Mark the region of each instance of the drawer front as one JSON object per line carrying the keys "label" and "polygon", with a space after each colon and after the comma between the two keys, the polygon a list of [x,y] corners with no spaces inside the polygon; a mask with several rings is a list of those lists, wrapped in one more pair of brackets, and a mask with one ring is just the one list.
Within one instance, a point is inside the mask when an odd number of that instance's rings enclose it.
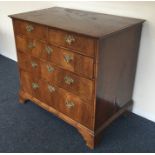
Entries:
{"label": "drawer front", "polygon": [[41,54],[41,53],[45,47],[44,47],[45,45],[39,41],[38,41],[31,39],[26,39],[25,37],[17,36],[19,35],[15,36],[16,38],[16,46],[17,50],[24,52],[33,56],[36,57],[40,58]]}
{"label": "drawer front", "polygon": [[49,29],[45,26],[43,26],[29,22],[18,20],[14,20],[13,23],[14,21],[14,26],[15,34],[24,35],[29,38],[37,39],[36,38],[39,40],[47,40],[48,30]]}
{"label": "drawer front", "polygon": [[58,110],[59,108],[59,101],[60,93],[58,87],[57,87],[51,83],[44,80],[41,80],[39,84],[41,88],[41,91],[42,89],[40,96],[41,94],[41,101],[42,101],[52,107]]}
{"label": "drawer front", "polygon": [[95,44],[94,39],[80,35],[76,34],[63,31],[59,30],[51,29],[49,31],[49,41],[51,44],[55,44],[66,47],[70,49],[75,50],[80,53],[88,56],[94,57],[94,49],[95,45],[93,44]]}
{"label": "drawer front", "polygon": [[28,93],[32,96],[40,100],[41,100],[41,90],[42,92],[40,85],[39,86],[40,80],[41,79],[35,78],[36,77],[29,74],[29,73],[22,70],[20,72],[20,84],[21,88],[23,91]]}
{"label": "drawer front", "polygon": [[67,90],[74,93],[74,94],[78,95],[82,98],[88,100],[92,100],[93,82],[92,80],[89,80],[85,78],[80,77],[72,73],[59,68],[50,63],[44,62],[42,60],[41,65],[41,74],[42,78],[52,82],[58,85],[58,86]]}
{"label": "drawer front", "polygon": [[59,99],[59,108],[60,112],[61,112],[73,119],[79,122],[89,128],[92,129],[92,113],[93,115],[92,107],[88,104],[82,101],[79,97],[67,92],[67,91],[64,90],[60,88],[60,93],[61,95]]}
{"label": "drawer front", "polygon": [[40,79],[36,78],[29,73],[21,70],[20,75],[21,79],[20,80],[22,90],[28,93],[34,97],[38,99],[48,105],[56,109],[62,113],[68,116],[72,119],[75,120],[80,123],[91,129],[92,127],[92,109],[90,105],[83,102],[79,97],[70,93],[65,90],[54,85],[53,84]]}
{"label": "drawer front", "polygon": [[31,72],[31,74],[37,77],[40,77],[41,72],[40,65],[40,61],[36,58],[22,52],[17,52],[18,59],[18,63],[20,68],[29,72]]}
{"label": "drawer front", "polygon": [[88,57],[83,56],[79,54],[74,53],[68,50],[65,50],[61,48],[55,46],[51,46],[51,45],[49,46],[45,46],[45,50],[42,50],[41,58],[42,56],[42,58],[54,63],[60,67],[62,68],[76,73],[87,78],[93,78],[93,59]]}

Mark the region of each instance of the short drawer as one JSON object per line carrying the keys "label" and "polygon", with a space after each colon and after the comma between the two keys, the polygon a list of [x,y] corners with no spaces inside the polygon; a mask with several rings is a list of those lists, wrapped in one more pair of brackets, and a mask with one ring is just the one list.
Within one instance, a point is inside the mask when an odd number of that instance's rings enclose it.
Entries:
{"label": "short drawer", "polygon": [[40,77],[41,72],[40,67],[40,61],[36,58],[22,52],[17,52],[18,60],[18,64],[20,68],[29,72],[31,72],[31,74],[37,77]]}
{"label": "short drawer", "polygon": [[14,20],[13,23],[14,21],[14,26],[15,34],[22,35],[24,35],[29,38],[32,38],[40,40],[47,40],[48,30],[49,29],[45,26],[43,26],[29,22],[18,20]]}
{"label": "short drawer", "polygon": [[62,68],[76,73],[87,78],[93,78],[93,59],[70,51],[71,50],[67,50],[51,45],[49,46],[45,46],[45,49],[42,51],[41,56],[42,59],[47,60],[51,62],[56,64],[57,65]]}
{"label": "short drawer", "polygon": [[92,100],[93,85],[93,81],[82,77],[80,77],[68,71],[66,71],[57,67],[53,64],[42,61],[41,64],[41,77],[46,80],[50,82],[52,82],[56,84],[60,87],[65,89],[75,94],[80,96],[82,98],[90,101],[91,100]]}
{"label": "short drawer", "polygon": [[41,54],[41,53],[44,49],[45,48],[45,44],[39,41],[32,39],[28,39],[24,37],[16,35],[15,37],[16,41],[16,47],[18,51],[25,52],[25,53],[35,57],[40,58]]}
{"label": "short drawer", "polygon": [[40,100],[42,100],[41,97],[41,91],[42,91],[39,84],[40,83],[40,79],[36,76],[32,75],[32,74],[21,69],[20,70],[20,86],[21,90]]}
{"label": "short drawer", "polygon": [[61,46],[66,47],[70,49],[74,50],[82,54],[92,57],[94,57],[95,40],[92,38],[87,37],[73,33],[70,33],[65,31],[53,29],[50,29],[49,32],[49,42],[52,44],[56,44]]}

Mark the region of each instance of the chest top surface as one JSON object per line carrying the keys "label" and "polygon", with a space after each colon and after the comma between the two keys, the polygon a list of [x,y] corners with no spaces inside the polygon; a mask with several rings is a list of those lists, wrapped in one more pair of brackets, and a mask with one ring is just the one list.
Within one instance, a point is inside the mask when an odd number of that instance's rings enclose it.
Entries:
{"label": "chest top surface", "polygon": [[131,18],[105,14],[101,13],[90,12],[86,11],[76,10],[65,8],[58,7],[54,7],[52,8],[51,8],[40,10],[23,13],[11,15],[10,17],[14,18],[28,21],[48,26],[61,29],[86,35],[99,38],[99,37],[103,37],[109,34],[122,30],[131,26],[134,25],[144,22],[144,20],[140,19]]}

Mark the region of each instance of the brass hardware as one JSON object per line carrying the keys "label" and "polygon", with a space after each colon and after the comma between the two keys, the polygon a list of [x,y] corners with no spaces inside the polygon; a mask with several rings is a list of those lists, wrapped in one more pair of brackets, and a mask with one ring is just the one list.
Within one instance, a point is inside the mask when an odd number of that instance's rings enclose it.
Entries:
{"label": "brass hardware", "polygon": [[49,56],[53,51],[53,50],[50,46],[46,46],[45,49],[45,50],[48,54]]}
{"label": "brass hardware", "polygon": [[74,83],[74,79],[70,78],[72,77],[66,76],[64,78],[65,83],[69,85],[73,83]]}
{"label": "brass hardware", "polygon": [[74,41],[75,43],[75,38],[71,35],[66,35],[65,38],[65,42],[69,45],[71,45]]}
{"label": "brass hardware", "polygon": [[68,63],[73,60],[73,56],[69,55],[65,55],[64,58],[64,60]]}
{"label": "brass hardware", "polygon": [[34,62],[31,62],[32,67],[35,68],[39,65],[38,64]]}
{"label": "brass hardware", "polygon": [[54,92],[55,92],[55,87],[51,85],[48,85],[48,89],[51,93]]}
{"label": "brass hardware", "polygon": [[53,72],[54,71],[54,67],[53,67],[49,65],[47,65],[47,68],[48,72]]}
{"label": "brass hardware", "polygon": [[66,104],[67,108],[69,108],[69,109],[74,107],[75,105],[73,101],[68,101],[67,99]]}
{"label": "brass hardware", "polygon": [[34,29],[35,28],[31,25],[27,25],[26,28],[27,32],[32,32]]}
{"label": "brass hardware", "polygon": [[35,48],[36,47],[35,43],[31,42],[28,43],[28,48],[31,49]]}
{"label": "brass hardware", "polygon": [[34,89],[38,89],[39,87],[38,83],[32,83],[32,88]]}

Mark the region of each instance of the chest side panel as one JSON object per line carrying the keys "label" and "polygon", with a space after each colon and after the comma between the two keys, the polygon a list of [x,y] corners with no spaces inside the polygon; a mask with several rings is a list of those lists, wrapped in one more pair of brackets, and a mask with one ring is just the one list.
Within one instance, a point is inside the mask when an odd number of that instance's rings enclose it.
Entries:
{"label": "chest side panel", "polygon": [[134,83],[135,75],[137,60],[139,44],[141,31],[141,25],[137,25],[127,29],[119,33],[104,39],[99,42],[99,46],[98,67],[97,81],[96,100],[96,128],[97,128],[109,118],[123,106],[132,99],[132,95]]}

